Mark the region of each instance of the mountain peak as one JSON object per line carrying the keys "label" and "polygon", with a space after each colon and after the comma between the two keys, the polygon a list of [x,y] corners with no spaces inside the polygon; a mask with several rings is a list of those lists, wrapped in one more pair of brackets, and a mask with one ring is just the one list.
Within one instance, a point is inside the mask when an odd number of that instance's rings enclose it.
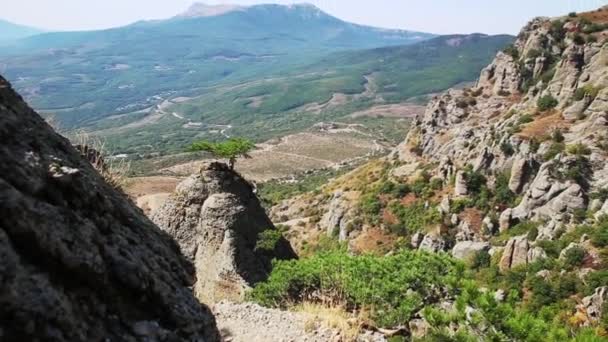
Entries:
{"label": "mountain peak", "polygon": [[184,12],[176,16],[180,18],[185,18],[208,17],[217,16],[236,11],[246,8],[247,7],[233,4],[212,5],[204,4],[206,3],[195,2]]}

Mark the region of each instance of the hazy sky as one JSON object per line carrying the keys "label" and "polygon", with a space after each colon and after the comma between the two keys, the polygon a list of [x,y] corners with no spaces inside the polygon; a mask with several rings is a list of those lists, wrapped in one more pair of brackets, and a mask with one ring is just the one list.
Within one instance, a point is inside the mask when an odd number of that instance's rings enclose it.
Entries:
{"label": "hazy sky", "polygon": [[[398,28],[438,33],[469,33],[473,32],[496,33],[517,33],[525,22],[535,16],[555,16],[574,11],[590,10],[608,4],[608,0],[319,0],[301,1],[279,0],[206,0],[206,4],[218,4],[233,3],[246,5],[264,3],[282,3],[307,2],[312,3],[329,13],[342,19],[353,22],[388,28]],[[142,19],[156,19],[169,17],[185,10],[193,1],[189,0],[16,0],[0,0],[0,18],[14,22],[54,30],[72,30],[105,28],[123,25]]]}

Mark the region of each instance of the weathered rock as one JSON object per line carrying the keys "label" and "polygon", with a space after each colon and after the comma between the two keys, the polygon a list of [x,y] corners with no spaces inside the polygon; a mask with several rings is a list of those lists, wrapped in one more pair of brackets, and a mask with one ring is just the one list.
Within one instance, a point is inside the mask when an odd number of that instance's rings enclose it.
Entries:
{"label": "weathered rock", "polygon": [[512,219],[512,212],[513,210],[509,208],[502,212],[499,218],[499,232],[503,232],[507,230],[511,227]]}
{"label": "weathered rock", "polygon": [[419,250],[421,250],[431,252],[437,252],[441,251],[445,249],[445,240],[440,236],[435,235],[437,234],[427,234],[422,241],[419,246]]}
{"label": "weathered rock", "polygon": [[462,241],[455,244],[452,250],[452,254],[455,258],[463,260],[467,260],[473,257],[480,252],[487,252],[490,248],[490,243],[486,242]]}
{"label": "weathered rock", "polygon": [[325,213],[318,224],[321,229],[326,231],[328,236],[332,237],[337,236],[340,241],[345,241],[348,237],[348,225],[352,221],[351,217],[352,215],[351,211],[354,207],[341,191],[335,191]]}
{"label": "weathered rock", "polygon": [[512,192],[517,194],[521,192],[524,186],[529,179],[531,173],[533,169],[533,161],[525,157],[519,157],[514,160],[513,165],[511,169],[511,176],[508,184],[509,188]]}
{"label": "weathered rock", "polygon": [[504,271],[520,265],[525,265],[546,256],[545,252],[539,247],[532,247],[525,235],[512,238],[508,241],[503,252],[499,265],[499,268]]}
{"label": "weathered rock", "polygon": [[583,326],[588,326],[595,323],[599,322],[602,318],[602,314],[607,301],[608,301],[608,286],[604,286],[595,289],[594,294],[583,298],[582,303],[579,305],[577,307],[578,314],[583,317]]}
{"label": "weathered rock", "polygon": [[224,299],[241,300],[246,290],[257,283],[266,279],[271,270],[271,259],[289,259],[297,257],[289,244],[283,237],[269,240],[272,246],[262,246],[257,243],[263,239],[264,232],[271,231],[276,229],[261,206],[250,184],[224,164],[218,163],[211,163],[203,166],[199,174],[193,175],[178,185],[174,194],[153,215],[153,221],[176,239],[185,255],[193,262],[196,269],[196,282],[194,289],[196,296],[203,301],[218,301]]}
{"label": "weathered rock", "polygon": [[193,269],[182,255],[174,241],[157,227],[121,193],[112,188],[72,146],[69,141],[56,134],[12,89],[8,82],[0,77],[0,205],[0,337],[16,341],[113,341],[160,340],[217,341],[219,336],[214,319],[208,308],[198,302],[189,289],[193,281]]}
{"label": "weathered rock", "polygon": [[411,244],[414,249],[417,249],[420,245],[424,238],[424,234],[420,233],[421,232],[417,232],[411,236]]}
{"label": "weathered rock", "polygon": [[464,171],[461,170],[456,173],[455,186],[454,192],[456,196],[466,196],[468,193],[467,182],[466,180]]}

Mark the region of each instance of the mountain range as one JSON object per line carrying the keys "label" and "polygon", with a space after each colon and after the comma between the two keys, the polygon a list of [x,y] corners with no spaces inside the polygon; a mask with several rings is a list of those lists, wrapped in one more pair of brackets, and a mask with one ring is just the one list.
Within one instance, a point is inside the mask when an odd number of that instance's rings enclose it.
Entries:
{"label": "mountain range", "polygon": [[[16,41],[2,49],[0,69],[35,108],[52,117],[66,130],[84,128],[104,134],[120,150],[152,145],[161,149],[182,149],[190,139],[197,137],[221,138],[208,132],[211,125],[239,126],[232,133],[262,140],[307,127],[320,120],[331,120],[374,105],[396,103],[445,89],[458,83],[470,81],[495,53],[511,40],[510,36],[437,36],[427,33],[376,28],[349,23],[334,17],[309,4],[239,6],[194,4],[185,12],[165,20],[141,21],[124,27],[95,31],[43,33]],[[338,108],[332,107],[316,116],[302,115],[306,105],[325,104],[336,94],[356,95]],[[171,137],[161,143],[157,138],[159,134]],[[264,130],[251,130],[261,125]]]}

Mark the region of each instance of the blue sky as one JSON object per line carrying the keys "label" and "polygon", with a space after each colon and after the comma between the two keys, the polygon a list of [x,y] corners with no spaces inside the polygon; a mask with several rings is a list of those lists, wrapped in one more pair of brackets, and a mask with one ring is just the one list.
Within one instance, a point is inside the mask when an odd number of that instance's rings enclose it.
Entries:
{"label": "blue sky", "polygon": [[[515,34],[531,18],[537,16],[555,16],[574,11],[583,11],[597,8],[608,4],[608,0],[415,0],[308,0],[332,15],[348,21],[382,27],[407,29],[438,33],[469,33],[474,32]],[[142,19],[152,19],[167,18],[186,9],[193,1],[189,0],[19,0],[15,1],[0,0],[9,4],[2,6],[0,17],[10,21],[52,30],[73,30],[106,28],[123,25]],[[265,3],[280,3],[285,4],[303,1],[275,0],[227,0],[207,0],[206,4],[219,4],[232,3],[246,5]]]}

